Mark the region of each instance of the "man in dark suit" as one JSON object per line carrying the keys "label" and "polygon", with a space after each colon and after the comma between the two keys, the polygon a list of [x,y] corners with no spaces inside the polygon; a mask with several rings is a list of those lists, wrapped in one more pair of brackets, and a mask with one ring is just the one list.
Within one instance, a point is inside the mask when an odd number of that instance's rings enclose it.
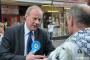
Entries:
{"label": "man in dark suit", "polygon": [[[25,15],[25,23],[23,24],[19,24],[19,25],[8,28],[7,29],[5,32],[4,36],[2,40],[2,42],[0,48],[0,60],[28,60],[39,59],[43,58],[44,59],[45,57],[41,55],[48,55],[53,49],[54,51],[54,46],[53,48],[52,44],[48,38],[47,33],[39,28],[39,24],[40,25],[43,14],[42,10],[37,6],[32,6],[28,8]],[[36,51],[34,51],[34,55],[30,50],[28,54],[27,52],[27,46],[28,46],[27,44],[29,41],[28,42],[29,32],[32,32],[33,33],[32,37],[31,37],[33,41],[37,41],[40,43],[36,43],[36,46],[41,47]],[[33,48],[32,46],[31,49]]]}

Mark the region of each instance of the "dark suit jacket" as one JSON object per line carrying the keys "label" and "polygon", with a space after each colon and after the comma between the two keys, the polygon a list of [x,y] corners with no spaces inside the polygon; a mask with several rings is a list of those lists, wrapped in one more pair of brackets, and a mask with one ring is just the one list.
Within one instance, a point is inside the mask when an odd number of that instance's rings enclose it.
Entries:
{"label": "dark suit jacket", "polygon": [[[0,60],[25,60],[24,51],[24,24],[22,24],[20,25],[8,28],[5,32],[4,36],[2,40],[2,42],[0,48]],[[48,37],[46,32],[38,28],[36,32],[35,30],[35,39],[38,39],[41,44],[41,46],[40,50],[35,53],[37,56],[37,54],[40,55],[45,55],[43,54],[48,55],[53,49],[54,51],[54,47],[53,47],[51,42],[50,41],[49,39],[48,41]]]}

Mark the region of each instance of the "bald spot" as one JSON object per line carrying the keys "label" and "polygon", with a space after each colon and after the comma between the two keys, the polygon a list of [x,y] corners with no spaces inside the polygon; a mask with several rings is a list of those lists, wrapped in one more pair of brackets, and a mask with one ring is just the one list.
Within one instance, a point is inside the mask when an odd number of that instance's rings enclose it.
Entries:
{"label": "bald spot", "polygon": [[85,12],[90,15],[90,6],[89,6],[85,4],[80,4],[82,5],[79,5],[81,9]]}

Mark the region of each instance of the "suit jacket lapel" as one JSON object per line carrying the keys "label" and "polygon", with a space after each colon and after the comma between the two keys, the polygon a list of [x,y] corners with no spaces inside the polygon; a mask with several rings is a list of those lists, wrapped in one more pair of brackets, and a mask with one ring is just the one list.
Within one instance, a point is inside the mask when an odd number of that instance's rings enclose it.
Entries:
{"label": "suit jacket lapel", "polygon": [[41,35],[39,30],[38,28],[35,32],[35,40],[41,40]]}
{"label": "suit jacket lapel", "polygon": [[35,31],[35,40],[39,39],[38,38],[38,31]]}
{"label": "suit jacket lapel", "polygon": [[25,45],[24,41],[25,43],[24,38],[24,23],[23,25],[22,23],[21,27],[20,31],[21,29],[20,35],[21,33],[20,38],[20,50],[22,55],[24,55],[24,45]]}

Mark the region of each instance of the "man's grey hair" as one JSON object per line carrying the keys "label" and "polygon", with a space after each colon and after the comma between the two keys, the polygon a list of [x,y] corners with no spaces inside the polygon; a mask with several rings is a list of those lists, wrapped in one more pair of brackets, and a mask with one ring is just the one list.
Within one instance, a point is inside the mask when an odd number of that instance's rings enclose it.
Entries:
{"label": "man's grey hair", "polygon": [[90,26],[90,6],[89,6],[85,4],[80,4],[76,5],[72,7],[71,8],[69,11],[69,16],[74,16],[76,18],[77,22],[77,23],[81,23],[87,26]]}
{"label": "man's grey hair", "polygon": [[29,15],[32,10],[35,9],[40,9],[42,12],[43,14],[43,12],[39,6],[35,5],[28,7],[26,11],[25,15]]}

